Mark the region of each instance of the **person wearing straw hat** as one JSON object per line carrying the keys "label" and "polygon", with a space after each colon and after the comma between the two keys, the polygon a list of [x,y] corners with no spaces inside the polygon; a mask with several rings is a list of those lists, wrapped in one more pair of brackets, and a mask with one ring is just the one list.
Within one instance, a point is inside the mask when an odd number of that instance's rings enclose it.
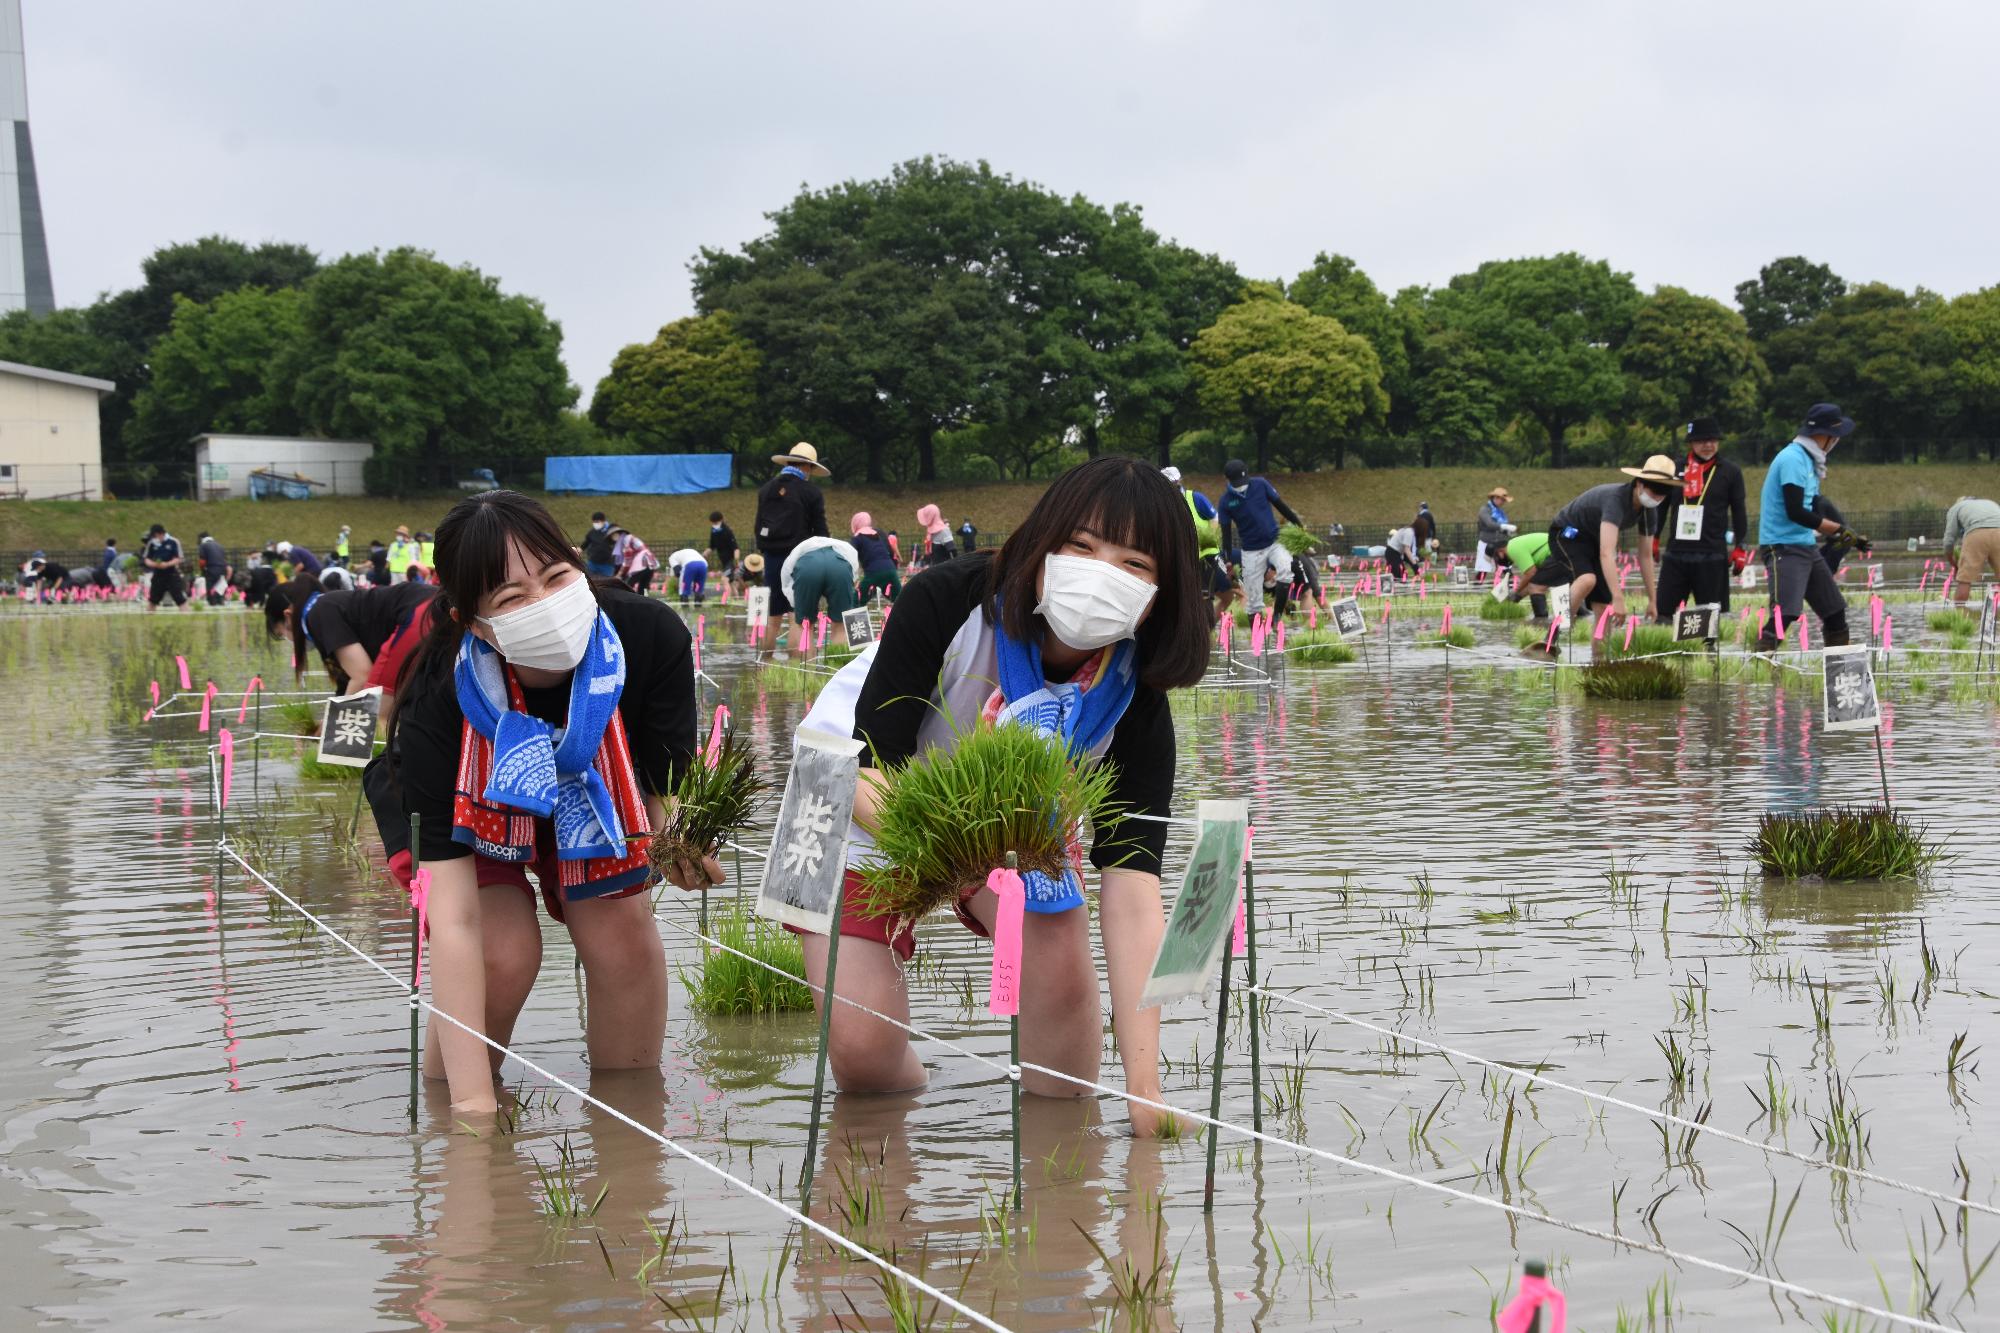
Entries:
{"label": "person wearing straw hat", "polygon": [[781,470],[759,490],[753,531],[757,549],[765,557],[764,585],[771,591],[771,613],[775,617],[791,610],[779,576],[793,549],[808,538],[829,536],[823,495],[810,478],[831,475],[819,461],[815,446],[801,440],[790,452],[771,456]]}
{"label": "person wearing straw hat", "polygon": [[1662,550],[1656,611],[1659,622],[1668,624],[1685,598],[1697,605],[1717,604],[1725,613],[1730,609],[1730,573],[1748,562],[1742,546],[1748,535],[1745,481],[1740,466],[1720,456],[1721,430],[1714,418],[1696,417],[1685,428],[1687,455],[1683,467],[1683,486],[1661,510]]}
{"label": "person wearing straw hat", "polygon": [[1569,583],[1572,608],[1580,610],[1591,605],[1609,605],[1614,615],[1626,613],[1622,587],[1612,577],[1621,532],[1632,527],[1639,531],[1638,556],[1649,617],[1653,612],[1656,593],[1656,571],[1650,538],[1658,533],[1659,509],[1684,481],[1670,456],[1654,455],[1641,467],[1619,469],[1633,481],[1593,486],[1564,506],[1550,525],[1550,550],[1536,581],[1547,588]]}
{"label": "person wearing straw hat", "polygon": [[1478,516],[1474,568],[1475,580],[1491,576],[1496,570],[1498,562],[1496,558],[1515,529],[1515,525],[1509,522],[1505,509],[1512,497],[1505,487],[1494,487],[1488,494]]}
{"label": "person wearing straw hat", "polygon": [[1757,651],[1770,652],[1779,648],[1782,627],[1793,624],[1808,604],[1820,618],[1825,646],[1844,646],[1850,642],[1846,603],[1817,545],[1820,535],[1831,536],[1851,547],[1866,543],[1826,510],[1820,492],[1829,453],[1856,425],[1835,403],[1817,403],[1810,408],[1796,437],[1782,449],[1768,470],[1760,497],[1758,544],[1770,581],[1770,602],[1774,612],[1757,639]]}

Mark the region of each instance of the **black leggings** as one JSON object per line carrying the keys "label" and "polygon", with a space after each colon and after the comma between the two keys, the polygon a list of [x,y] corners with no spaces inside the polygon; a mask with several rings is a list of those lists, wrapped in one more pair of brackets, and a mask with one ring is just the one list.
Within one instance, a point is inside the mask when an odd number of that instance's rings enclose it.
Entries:
{"label": "black leggings", "polygon": [[1718,604],[1725,614],[1730,608],[1729,572],[1730,566],[1726,556],[1687,556],[1667,553],[1661,562],[1656,593],[1656,623],[1669,624],[1685,598],[1695,605]]}

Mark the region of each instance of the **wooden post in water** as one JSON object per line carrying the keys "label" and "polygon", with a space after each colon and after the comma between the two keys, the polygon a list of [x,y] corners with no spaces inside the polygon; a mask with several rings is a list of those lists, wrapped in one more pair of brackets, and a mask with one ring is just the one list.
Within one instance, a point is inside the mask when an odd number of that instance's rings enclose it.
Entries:
{"label": "wooden post in water", "polygon": [[1253,1095],[1253,1128],[1262,1132],[1261,1103],[1261,1043],[1259,1001],[1255,988],[1258,983],[1257,956],[1257,921],[1254,876],[1254,856],[1246,854],[1244,866],[1244,902],[1247,947],[1245,997],[1248,1005]]}
{"label": "wooden post in water", "polygon": [[[409,1008],[409,1099],[408,1112],[411,1125],[416,1125],[420,1090],[419,995],[418,967],[422,946],[420,918],[413,897],[410,915],[412,950]],[[410,852],[412,881],[421,868],[421,814],[413,812],[410,816],[411,834]]]}
{"label": "wooden post in water", "polygon": [[832,905],[827,951],[827,959],[821,999],[820,1027],[808,1138],[801,1174],[800,1211],[810,1214],[810,1194],[814,1176],[817,1146],[823,1107],[831,1016],[835,1002],[838,952],[846,886],[843,874]]}
{"label": "wooden post in water", "polygon": [[[1229,998],[1230,952],[1226,946],[1222,952],[1215,1046],[1213,1057],[1209,1118],[1210,1122],[1220,1122],[1222,1077],[1226,1041],[1227,1009]],[[1208,1130],[1203,1212],[1212,1213],[1215,1183],[1215,1171],[1219,1134],[1214,1123],[1210,1123]]]}

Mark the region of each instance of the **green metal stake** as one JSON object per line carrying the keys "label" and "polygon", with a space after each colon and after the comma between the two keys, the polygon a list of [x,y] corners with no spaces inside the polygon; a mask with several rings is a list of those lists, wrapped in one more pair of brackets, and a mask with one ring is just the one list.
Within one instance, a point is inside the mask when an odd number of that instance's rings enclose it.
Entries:
{"label": "green metal stake", "polygon": [[[1009,1017],[1010,1041],[1010,1066],[1009,1079],[1012,1147],[1012,1211],[1018,1214],[1022,1210],[1023,1192],[1021,1157],[1021,1079],[1018,1004],[1017,1012]],[[1018,871],[1018,858],[1015,852],[1006,853],[1005,864],[1009,871]]]}
{"label": "green metal stake", "polygon": [[801,1174],[801,1211],[810,1214],[810,1193],[814,1175],[817,1145],[822,1114],[831,1017],[835,1001],[835,986],[840,935],[839,926],[844,909],[845,881],[844,875],[834,898],[827,952],[827,962],[821,999],[821,1018],[808,1142]]}
{"label": "green metal stake", "polygon": [[1253,1128],[1262,1132],[1261,1058],[1261,1022],[1259,998],[1255,991],[1258,981],[1257,958],[1257,920],[1254,875],[1254,859],[1246,856],[1244,867],[1245,906],[1247,950],[1246,969],[1246,998],[1249,1008],[1253,1102]]}
{"label": "green metal stake", "polygon": [[[1229,993],[1230,963],[1229,951],[1225,946],[1222,957],[1215,1047],[1213,1061],[1209,1120],[1218,1123],[1221,1117],[1221,1093]],[[1209,1127],[1203,1209],[1204,1213],[1212,1213],[1215,1182],[1215,1171],[1219,1134],[1212,1122]]]}
{"label": "green metal stake", "polygon": [[[422,946],[419,917],[413,902],[410,915],[412,951],[409,1009],[409,1117],[412,1127],[416,1126],[420,1086],[419,1059],[419,998],[418,967],[419,951]],[[413,812],[410,816],[411,832],[411,868],[413,881],[421,866],[421,815]]]}

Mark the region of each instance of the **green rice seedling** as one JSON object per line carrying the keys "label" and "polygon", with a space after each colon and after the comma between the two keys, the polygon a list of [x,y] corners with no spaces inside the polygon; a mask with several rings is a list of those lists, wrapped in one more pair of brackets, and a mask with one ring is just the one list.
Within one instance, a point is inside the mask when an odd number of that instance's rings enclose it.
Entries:
{"label": "green rice seedling", "polygon": [[1113,815],[1113,772],[1105,765],[1077,766],[1060,743],[1019,725],[979,726],[959,734],[953,750],[934,749],[908,762],[886,768],[880,790],[875,845],[881,859],[862,871],[859,899],[871,914],[895,918],[894,933],[984,885],[990,872],[1014,856],[1020,870],[1061,876],[1066,870],[1069,830],[1086,820],[1096,826]]}
{"label": "green rice seedling", "polygon": [[1482,599],[1477,611],[1477,618],[1486,621],[1513,621],[1524,620],[1530,615],[1530,608],[1525,602],[1495,599],[1490,596]]}
{"label": "green rice seedling", "polygon": [[1643,624],[1634,628],[1629,649],[1626,645],[1623,633],[1608,630],[1603,641],[1608,657],[1614,659],[1665,654],[1689,654],[1697,645],[1675,642],[1671,625]]}
{"label": "green rice seedling", "polygon": [[1109,1279],[1116,1312],[1124,1316],[1126,1327],[1135,1329],[1153,1327],[1155,1312],[1172,1304],[1174,1282],[1179,1266],[1178,1257],[1170,1261],[1165,1246],[1165,1226],[1162,1200],[1155,1194],[1138,1200],[1143,1222],[1152,1235],[1148,1253],[1122,1255],[1115,1261],[1081,1223],[1072,1222],[1102,1264]]}
{"label": "green rice seedling", "polygon": [[1865,1114],[1853,1097],[1847,1080],[1829,1067],[1827,1078],[1828,1101],[1824,1117],[1808,1116],[1816,1137],[1825,1146],[1829,1159],[1843,1165],[1858,1165],[1866,1161],[1870,1135],[1863,1123]]}
{"label": "green rice seedling", "polygon": [[716,854],[729,834],[742,826],[764,785],[756,775],[750,754],[738,734],[732,731],[723,738],[719,754],[697,754],[688,764],[674,790],[672,803],[663,825],[654,835],[648,851],[652,867],[663,874],[676,864],[699,868],[702,859]]}
{"label": "green rice seedling", "polygon": [[1513,645],[1518,649],[1540,648],[1548,641],[1548,631],[1546,626],[1523,625],[1516,628]]}
{"label": "green rice seedling", "polygon": [[1293,557],[1302,556],[1316,548],[1318,542],[1311,532],[1303,527],[1292,523],[1285,523],[1279,528],[1278,540]]}
{"label": "green rice seedling", "polygon": [[1608,660],[1594,663],[1580,672],[1580,686],[1585,696],[1596,699],[1633,701],[1644,700],[1678,699],[1686,693],[1686,675],[1678,665],[1655,658],[1642,660]]}
{"label": "green rice seedling", "polygon": [[[805,966],[799,937],[751,913],[741,898],[710,921],[716,937],[727,948],[709,951],[693,968],[683,967],[680,975],[690,994],[690,1003],[697,1012],[713,1015],[750,1015],[811,1011],[813,997],[804,982]],[[728,950],[735,950],[761,961],[762,966]]]}
{"label": "green rice seedling", "polygon": [[1953,636],[1969,636],[1978,630],[1978,618],[1970,613],[1953,609],[1930,611],[1927,616],[1927,625],[1931,630]]}
{"label": "green rice seedling", "polygon": [[546,1167],[539,1159],[529,1154],[543,1192],[537,1209],[553,1223],[564,1224],[594,1216],[608,1194],[609,1183],[602,1185],[595,1196],[586,1201],[579,1167],[569,1138],[566,1133],[557,1145],[555,1163]]}
{"label": "green rice seedling", "polygon": [[1292,662],[1309,665],[1329,665],[1349,663],[1358,659],[1356,649],[1331,629],[1314,629],[1301,632],[1288,640],[1286,656]]}
{"label": "green rice seedling", "polygon": [[1667,1062],[1670,1082],[1673,1092],[1678,1095],[1687,1091],[1691,1072],[1691,1056],[1688,1050],[1681,1047],[1675,1034],[1670,1031],[1664,1037],[1654,1036],[1655,1043],[1661,1050]]}
{"label": "green rice seedling", "polygon": [[806,664],[796,664],[788,660],[773,660],[758,672],[757,679],[768,693],[813,698],[831,676],[831,672]]}
{"label": "green rice seedling", "polygon": [[1954,1083],[1962,1076],[1976,1076],[1978,1067],[1972,1059],[1983,1048],[1977,1047],[1966,1048],[1970,1030],[1961,1032],[1951,1039],[1947,1052],[1946,1069],[1948,1080]]}
{"label": "green rice seedling", "polygon": [[1898,812],[1878,806],[1828,806],[1797,813],[1765,813],[1750,848],[1766,874],[1794,879],[1815,878],[1828,881],[1892,880],[1920,877],[1945,858],[1940,847],[1931,839],[1928,825],[1916,823]]}
{"label": "green rice seedling", "polygon": [[1420,636],[1417,642],[1419,647],[1442,647],[1448,644],[1455,648],[1468,649],[1476,645],[1476,633],[1468,626],[1454,625],[1448,634],[1431,633]]}

